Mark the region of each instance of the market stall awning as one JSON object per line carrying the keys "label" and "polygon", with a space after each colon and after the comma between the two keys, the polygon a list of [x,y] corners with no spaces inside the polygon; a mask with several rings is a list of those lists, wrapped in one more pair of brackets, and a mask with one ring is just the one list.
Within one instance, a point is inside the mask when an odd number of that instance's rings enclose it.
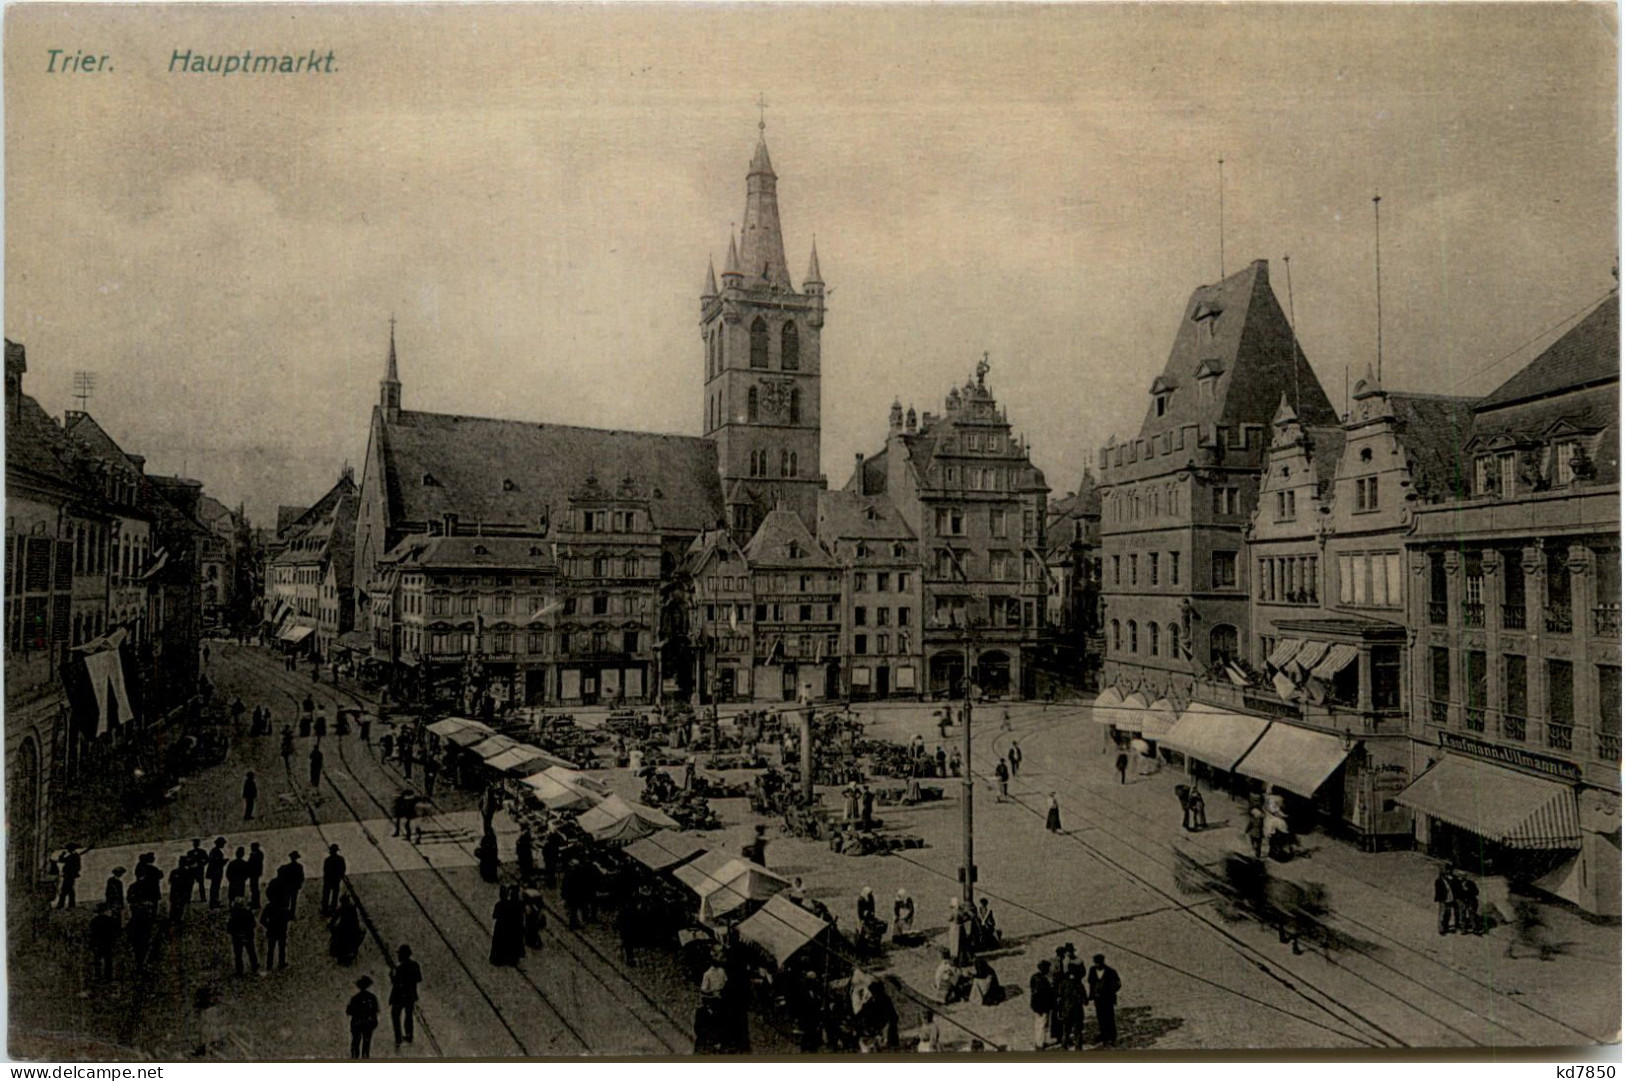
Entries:
{"label": "market stall awning", "polygon": [[1140,733],[1144,739],[1159,741],[1164,740],[1177,722],[1177,713],[1171,701],[1166,698],[1160,698],[1149,704],[1141,719]]}
{"label": "market stall awning", "polygon": [[278,635],[278,640],[293,644],[301,642],[315,631],[313,627],[295,624],[287,627]]}
{"label": "market stall awning", "polygon": [[1303,641],[1293,638],[1283,638],[1278,642],[1265,662],[1269,668],[1281,669],[1299,653],[1303,646]]}
{"label": "market stall awning", "polygon": [[1270,725],[1254,747],[1235,768],[1237,772],[1305,797],[1311,797],[1344,762],[1352,749],[1339,737],[1278,721]]}
{"label": "market stall awning", "polygon": [[662,872],[683,864],[708,851],[707,846],[696,838],[681,833],[659,832],[644,838],[629,846],[625,851],[628,856],[654,871]]}
{"label": "market stall awning", "polygon": [[472,748],[492,738],[493,734],[490,729],[480,728],[462,728],[444,734],[443,738],[459,747]]}
{"label": "market stall awning", "polygon": [[603,843],[628,844],[661,829],[676,829],[678,824],[668,816],[653,808],[630,802],[612,795],[580,814],[575,823],[595,840]]}
{"label": "market stall awning", "polygon": [[1258,741],[1268,726],[1269,721],[1203,703],[1192,703],[1162,742],[1166,746],[1225,771],[1233,771],[1238,763]]}
{"label": "market stall awning", "polygon": [[673,875],[699,895],[699,918],[701,922],[712,922],[752,900],[766,900],[790,886],[789,881],[762,866],[736,857],[728,860],[713,871],[698,866],[699,860],[677,868]]}
{"label": "market stall awning", "polygon": [[606,797],[612,794],[610,788],[603,782],[569,766],[554,765],[545,770],[548,776],[599,797]]}
{"label": "market stall awning", "polygon": [[1325,656],[1311,670],[1312,675],[1323,680],[1330,680],[1358,658],[1358,647],[1346,644],[1333,644],[1328,649]]}
{"label": "market stall awning", "polygon": [[521,774],[528,774],[543,766],[555,764],[556,760],[551,756],[537,748],[524,744],[518,744],[499,754],[486,759],[486,766],[500,771]]}
{"label": "market stall awning", "polygon": [[832,928],[828,922],[795,904],[786,896],[776,894],[768,898],[761,909],[739,924],[737,930],[741,941],[754,945],[772,957],[776,964],[781,966],[802,949],[816,941]]}
{"label": "market stall awning", "polygon": [[1090,708],[1092,718],[1097,724],[1121,727],[1122,715],[1121,710],[1124,700],[1123,696],[1114,688],[1106,688],[1100,692]]}
{"label": "market stall awning", "polygon": [[1576,799],[1572,787],[1465,757],[1448,754],[1394,798],[1397,803],[1510,847],[1533,849],[1563,849],[1579,847],[1580,833]]}
{"label": "market stall awning", "polygon": [[371,640],[364,631],[346,631],[338,637],[338,646],[351,651],[366,653],[371,651],[372,645]]}
{"label": "market stall awning", "polygon": [[564,811],[583,810],[595,804],[599,798],[596,794],[566,783],[553,776],[547,770],[524,778],[521,782],[533,789],[537,799],[551,810]]}
{"label": "market stall awning", "polygon": [[433,723],[427,726],[429,731],[444,738],[450,738],[453,733],[464,731],[471,731],[481,734],[482,738],[495,734],[492,729],[480,722],[464,718],[448,717]]}
{"label": "market stall awning", "polygon": [[517,741],[509,737],[498,734],[488,736],[481,741],[472,745],[471,750],[477,756],[488,761],[520,745]]}

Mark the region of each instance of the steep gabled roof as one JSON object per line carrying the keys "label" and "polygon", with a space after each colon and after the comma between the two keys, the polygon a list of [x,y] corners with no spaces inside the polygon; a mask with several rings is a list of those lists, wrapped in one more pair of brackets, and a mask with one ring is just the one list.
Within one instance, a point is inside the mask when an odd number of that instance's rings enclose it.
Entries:
{"label": "steep gabled roof", "polygon": [[[769,512],[745,547],[746,558],[753,567],[813,568],[833,567],[834,563],[795,512],[781,506]],[[800,553],[793,556],[792,551]]]}
{"label": "steep gabled roof", "polygon": [[[1336,424],[1337,416],[1302,352],[1270,286],[1267,261],[1259,260],[1215,284],[1198,287],[1187,302],[1166,366],[1153,386],[1174,387],[1162,416],[1149,406],[1139,434],[1142,439],[1188,426],[1270,424],[1284,391],[1289,393],[1298,416],[1306,424]],[[1211,398],[1200,388],[1200,377],[1214,380]]]}
{"label": "steep gabled roof", "polygon": [[820,491],[818,497],[818,528],[820,540],[831,543],[839,539],[911,540],[916,536],[889,498],[844,491]]}
{"label": "steep gabled roof", "polygon": [[647,498],[658,531],[698,532],[722,519],[722,497],[715,445],[703,438],[403,411],[394,419],[383,418],[380,428],[391,520],[400,523],[439,521],[445,514],[455,514],[462,523],[537,528],[543,520],[559,521],[571,496],[589,476],[597,476],[612,492],[623,478],[631,478],[641,498]]}
{"label": "steep gabled roof", "polygon": [[386,557],[386,561],[423,569],[450,569],[473,568],[516,570],[527,570],[543,573],[556,570],[550,542],[529,538],[464,536],[460,535],[424,537],[417,535],[403,541]]}
{"label": "steep gabled roof", "polygon": [[1425,501],[1459,497],[1467,491],[1470,472],[1463,449],[1473,436],[1475,399],[1443,395],[1388,393],[1388,404],[1395,417],[1398,437],[1406,452],[1415,491]]}
{"label": "steep gabled roof", "polygon": [[311,509],[307,506],[279,505],[277,509],[275,536],[280,537]]}
{"label": "steep gabled roof", "polygon": [[1617,381],[1620,369],[1620,341],[1619,298],[1617,293],[1610,296],[1575,326],[1480,402],[1477,410],[1484,412],[1528,400],[1611,380]]}

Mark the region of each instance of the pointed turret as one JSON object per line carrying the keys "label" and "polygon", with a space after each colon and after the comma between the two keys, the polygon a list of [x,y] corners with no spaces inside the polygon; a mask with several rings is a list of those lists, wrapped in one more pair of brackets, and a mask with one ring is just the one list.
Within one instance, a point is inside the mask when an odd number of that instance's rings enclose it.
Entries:
{"label": "pointed turret", "polygon": [[741,262],[746,286],[765,287],[794,291],[787,269],[776,195],[776,177],[771,164],[764,134],[758,141],[747,179],[747,203],[742,231]]}
{"label": "pointed turret", "polygon": [[394,331],[395,321],[391,316],[390,323],[390,334],[385,376],[380,385],[380,405],[390,422],[398,419],[401,400],[401,386],[398,375],[398,366]]}
{"label": "pointed turret", "polygon": [[1273,425],[1278,428],[1284,428],[1298,422],[1298,416],[1289,401],[1287,394],[1283,392],[1278,408],[1273,419]]}
{"label": "pointed turret", "polygon": [[714,260],[708,257],[708,268],[704,292],[702,294],[702,299],[708,299],[716,297],[718,293],[716,274],[714,268]]}
{"label": "pointed turret", "polygon": [[738,248],[733,238],[730,236],[729,250],[722,277],[725,288],[738,288],[741,284],[742,273],[740,267]]}
{"label": "pointed turret", "polygon": [[1359,400],[1383,393],[1383,388],[1374,373],[1369,362],[1364,377],[1356,382],[1353,394],[1354,400]]}
{"label": "pointed turret", "polygon": [[813,286],[819,287],[817,291],[822,292],[823,281],[821,274],[816,244],[816,238],[813,239],[808,269],[804,281],[804,291],[809,293],[814,292]]}

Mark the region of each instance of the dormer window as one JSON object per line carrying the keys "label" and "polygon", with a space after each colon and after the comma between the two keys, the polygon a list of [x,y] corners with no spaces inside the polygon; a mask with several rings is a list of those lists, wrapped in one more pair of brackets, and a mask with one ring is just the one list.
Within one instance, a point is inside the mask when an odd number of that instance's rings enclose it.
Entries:
{"label": "dormer window", "polygon": [[1166,415],[1170,398],[1170,394],[1165,393],[1155,395],[1154,404],[1155,416],[1161,417]]}
{"label": "dormer window", "polygon": [[787,547],[787,554],[789,559],[798,559],[802,558],[802,549],[798,543],[791,541]]}
{"label": "dormer window", "polygon": [[1363,448],[1360,452],[1359,460],[1363,463],[1370,463],[1373,459],[1373,453],[1370,447],[1366,448]]}
{"label": "dormer window", "polygon": [[422,477],[422,486],[427,488],[430,487],[439,487],[440,483],[434,475],[426,472]]}
{"label": "dormer window", "polygon": [[502,490],[505,492],[512,492],[517,490],[517,486],[513,480],[506,478],[502,482]]}
{"label": "dormer window", "polygon": [[860,541],[855,548],[855,553],[858,558],[867,558],[869,551],[866,544]]}
{"label": "dormer window", "polygon": [[490,555],[489,550],[485,545],[476,545],[473,550],[475,555],[482,556]]}

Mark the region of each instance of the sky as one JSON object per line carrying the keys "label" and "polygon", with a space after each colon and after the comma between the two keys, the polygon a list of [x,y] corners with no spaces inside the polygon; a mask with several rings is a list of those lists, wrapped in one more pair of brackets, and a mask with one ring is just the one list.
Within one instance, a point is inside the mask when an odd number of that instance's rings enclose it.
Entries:
{"label": "sky", "polygon": [[[1611,5],[1377,6],[753,6],[7,7],[5,30],[5,334],[28,347],[27,389],[56,414],[73,407],[73,372],[95,372],[91,413],[154,473],[184,472],[266,524],[278,503],[309,504],[363,456],[394,315],[406,408],[699,435],[703,414],[699,297],[709,256],[720,266],[743,205],[762,98],[791,270],[799,276],[815,234],[830,301],[823,341],[823,467],[833,487],[847,480],[855,452],[879,450],[892,398],[933,412],[987,351],[991,385],[1058,497],[1075,488],[1096,447],[1136,431],[1191,289],[1220,277],[1219,158],[1224,158],[1224,270],[1262,258],[1333,403],[1377,355],[1373,195],[1381,192],[1383,381],[1393,389],[1487,393],[1617,283],[1617,20]],[[230,77],[169,73],[173,52],[238,53],[334,53],[332,73]],[[51,48],[108,56],[100,73],[47,72]]]}

